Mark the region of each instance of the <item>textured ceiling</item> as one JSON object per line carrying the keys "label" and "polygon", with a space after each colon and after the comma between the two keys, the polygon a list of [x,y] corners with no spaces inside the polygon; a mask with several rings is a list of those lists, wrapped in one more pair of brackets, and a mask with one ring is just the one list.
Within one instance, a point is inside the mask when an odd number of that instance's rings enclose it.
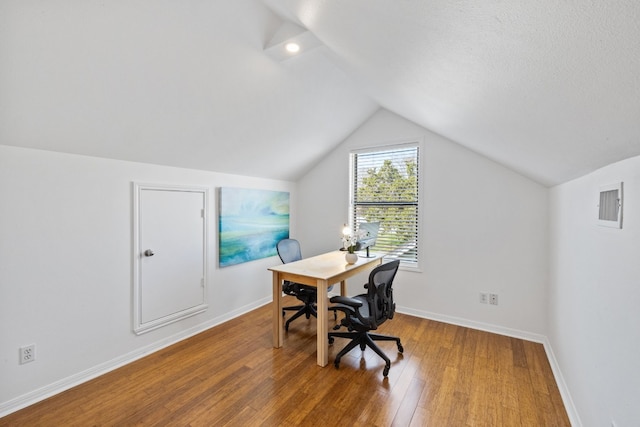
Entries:
{"label": "textured ceiling", "polygon": [[273,9],[308,28],[334,53],[341,68],[357,78],[362,90],[382,106],[460,144],[485,155],[547,185],[563,182],[615,161],[640,154],[640,2],[633,0],[522,1],[382,0],[321,1],[315,0],[265,0]]}
{"label": "textured ceiling", "polygon": [[[640,4],[635,0],[518,1],[390,0],[235,0],[231,1],[173,0],[1,0],[0,5],[0,144],[11,145],[294,181],[347,136],[381,106],[547,185],[564,182],[600,167],[640,153]],[[325,46],[285,62],[275,62],[262,51],[284,18],[308,28]]]}

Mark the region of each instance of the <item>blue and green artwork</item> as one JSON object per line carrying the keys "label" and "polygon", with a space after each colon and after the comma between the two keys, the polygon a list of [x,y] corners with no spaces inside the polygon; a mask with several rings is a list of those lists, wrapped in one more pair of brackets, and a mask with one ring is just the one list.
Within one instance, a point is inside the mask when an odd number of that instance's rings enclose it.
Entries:
{"label": "blue and green artwork", "polygon": [[272,256],[277,255],[276,245],[279,240],[289,237],[289,192],[222,187],[220,191],[219,238],[219,267],[224,267]]}

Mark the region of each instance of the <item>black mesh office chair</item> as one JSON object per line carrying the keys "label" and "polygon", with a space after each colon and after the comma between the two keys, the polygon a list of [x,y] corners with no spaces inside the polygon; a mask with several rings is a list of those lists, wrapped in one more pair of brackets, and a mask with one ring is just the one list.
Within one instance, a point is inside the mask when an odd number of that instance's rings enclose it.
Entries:
{"label": "black mesh office chair", "polygon": [[391,365],[390,360],[374,342],[379,340],[396,341],[399,353],[404,352],[399,337],[387,336],[369,332],[375,330],[388,319],[392,319],[395,311],[392,286],[400,261],[396,260],[378,266],[370,273],[368,282],[365,286],[368,292],[354,297],[334,296],[330,301],[336,304],[335,308],[345,313],[345,317],[335,329],[345,326],[349,332],[329,332],[329,344],[333,343],[335,337],[348,338],[352,340],[335,356],[334,366],[338,369],[341,357],[357,346],[363,351],[368,346],[387,362],[382,375],[387,376]]}
{"label": "black mesh office chair", "polygon": [[[312,316],[317,317],[316,305],[317,299],[317,288],[315,287],[288,281],[284,281],[283,286],[283,293],[294,296],[303,303],[302,305],[283,307],[283,317],[286,311],[296,311],[293,316],[286,321],[284,329],[288,331],[289,325],[292,321],[303,315],[308,319]],[[277,243],[276,248],[281,261],[286,264],[292,262],[297,261],[302,259],[301,249],[298,241],[294,239],[283,239]],[[335,309],[329,308],[334,311],[334,317],[337,317]],[[330,291],[334,286],[331,286],[327,289]]]}

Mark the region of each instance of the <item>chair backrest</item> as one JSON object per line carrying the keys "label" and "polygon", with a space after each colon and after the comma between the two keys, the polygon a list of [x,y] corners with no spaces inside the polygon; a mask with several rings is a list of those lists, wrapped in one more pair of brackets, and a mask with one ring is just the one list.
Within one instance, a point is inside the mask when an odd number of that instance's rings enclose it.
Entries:
{"label": "chair backrest", "polygon": [[279,256],[281,260],[284,264],[292,262],[301,260],[302,258],[301,250],[300,245],[298,241],[294,239],[282,239],[277,243],[276,248]]}
{"label": "chair backrest", "polygon": [[398,270],[400,262],[398,259],[381,265],[375,268],[370,274],[367,286],[368,290],[367,299],[369,303],[369,311],[370,319],[373,323],[373,327],[375,328],[383,323],[388,319],[392,319],[395,312],[395,304],[393,300],[393,281]]}
{"label": "chair backrest", "polygon": [[[281,260],[284,264],[296,261],[302,260],[302,256],[300,244],[297,240],[288,238],[280,240],[276,245],[276,249]],[[299,285],[285,280],[285,288],[289,289],[292,285],[301,286],[307,286],[305,285]],[[328,291],[331,291],[333,289],[333,285],[328,287]]]}

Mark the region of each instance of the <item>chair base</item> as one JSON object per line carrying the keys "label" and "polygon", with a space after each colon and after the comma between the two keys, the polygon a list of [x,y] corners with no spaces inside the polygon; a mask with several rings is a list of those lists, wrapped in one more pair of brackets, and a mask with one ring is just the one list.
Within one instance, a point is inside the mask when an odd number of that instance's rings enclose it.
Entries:
{"label": "chair base", "polygon": [[[312,316],[317,318],[317,311],[316,304],[307,304],[303,305],[286,307],[283,307],[283,316],[285,315],[285,311],[296,311],[292,317],[285,322],[285,330],[288,331],[290,323],[304,314],[308,320]],[[331,307],[328,309],[334,312],[334,320],[337,319],[337,310]]]}
{"label": "chair base", "polygon": [[297,312],[287,320],[285,324],[285,330],[288,331],[290,323],[294,320],[304,315],[305,315],[308,320],[312,316],[317,317],[317,313],[315,307],[311,304],[306,304],[304,305],[288,307],[283,307],[283,317],[285,314],[285,310],[291,310],[291,311],[295,310]]}
{"label": "chair base", "polygon": [[383,371],[383,376],[386,377],[391,366],[391,361],[386,355],[378,346],[374,341],[395,341],[398,348],[398,352],[403,353],[404,350],[399,337],[390,336],[370,333],[368,332],[332,332],[328,333],[330,345],[334,342],[334,337],[347,338],[352,340],[335,356],[334,366],[338,369],[341,358],[355,347],[359,346],[363,352],[368,346],[375,352],[385,361],[385,367]]}

